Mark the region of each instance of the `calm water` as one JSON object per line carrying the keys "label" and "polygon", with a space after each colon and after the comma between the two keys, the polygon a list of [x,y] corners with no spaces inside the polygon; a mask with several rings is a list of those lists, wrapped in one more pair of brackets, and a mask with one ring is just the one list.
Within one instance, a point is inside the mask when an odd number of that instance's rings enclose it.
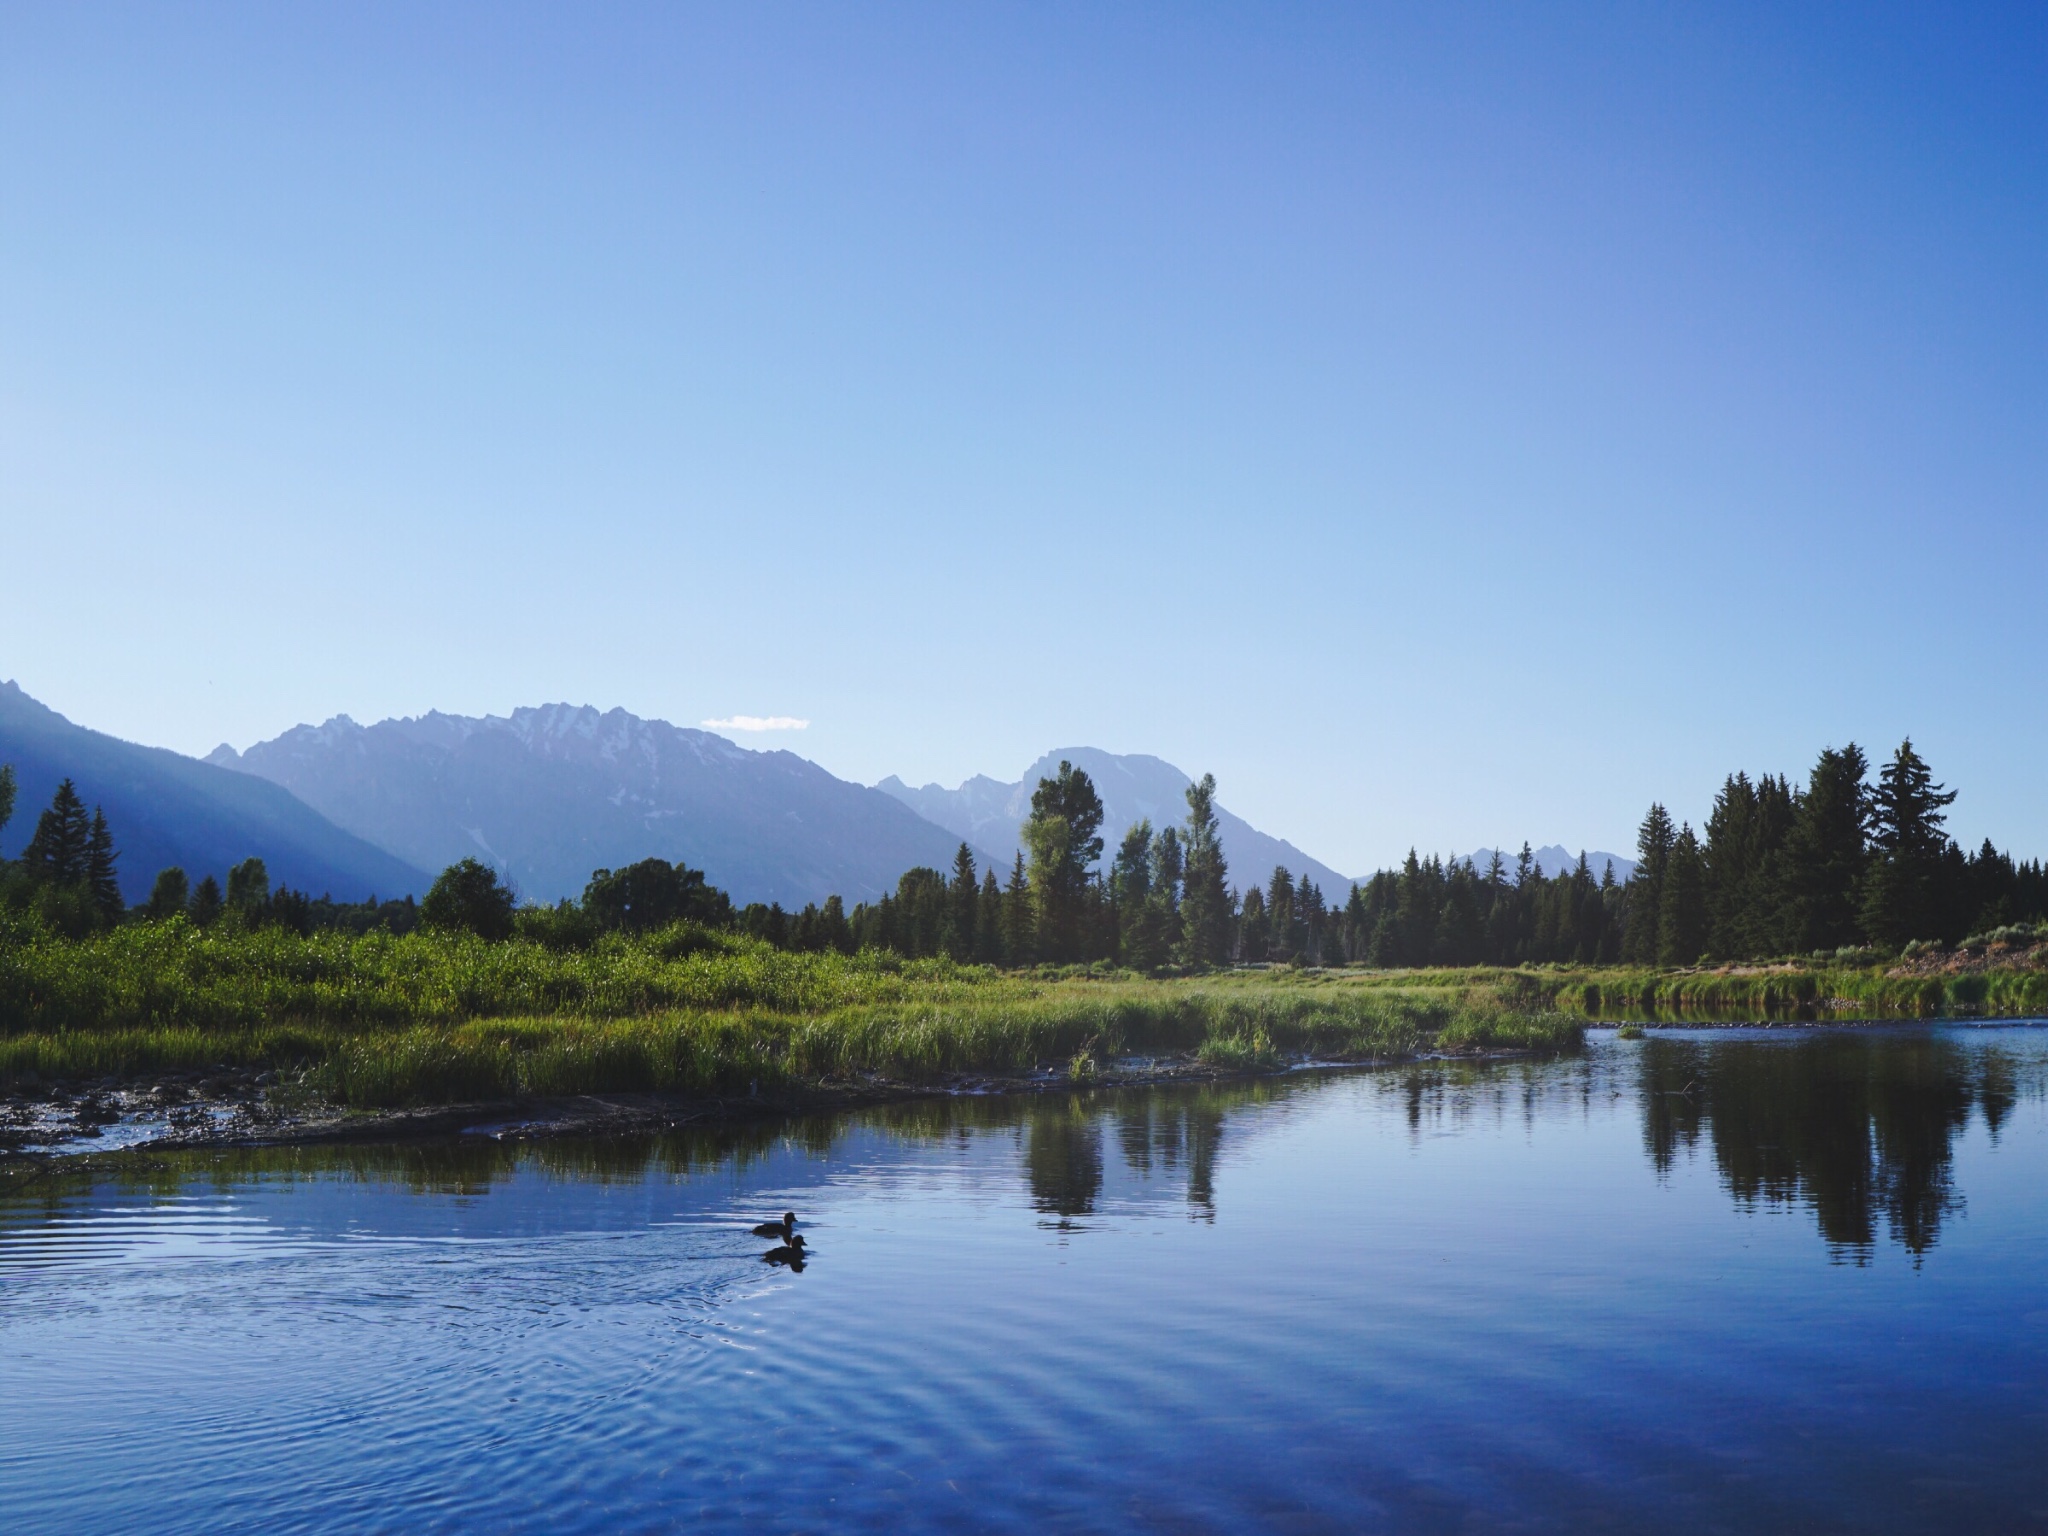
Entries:
{"label": "calm water", "polygon": [[[1230,1088],[943,1104],[652,1142],[186,1155],[140,1181],[44,1179],[0,1202],[0,1524],[15,1532],[481,1530],[2025,1531],[2048,1523],[2048,1030],[1911,1028],[1874,1033],[1721,1031],[1594,1044],[1573,1061],[1308,1076]],[[817,1252],[802,1274],[766,1267],[742,1225],[794,1205]]]}

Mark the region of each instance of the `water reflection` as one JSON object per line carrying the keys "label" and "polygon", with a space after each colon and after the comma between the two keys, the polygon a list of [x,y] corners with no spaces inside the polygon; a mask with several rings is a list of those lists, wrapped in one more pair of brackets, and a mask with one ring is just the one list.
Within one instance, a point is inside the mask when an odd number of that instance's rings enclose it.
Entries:
{"label": "water reflection", "polygon": [[[2038,1261],[2048,1242],[2048,1031],[1915,1028],[1873,1034],[1706,1032],[1625,1043],[1600,1033],[1574,1057],[1294,1075],[1258,1083],[907,1103],[875,1111],[590,1141],[161,1152],[59,1168],[0,1167],[0,1500],[9,1530],[548,1531],[968,1530],[1843,1530],[1921,1533],[2026,1529],[2048,1502],[2039,1410],[2048,1352]],[[820,1250],[805,1275],[763,1261],[783,1209]],[[1870,1258],[1868,1268],[1834,1267],[1813,1230]],[[1743,1220],[1730,1204],[1791,1208]],[[1953,1226],[1970,1194],[1969,1242]]]}
{"label": "water reflection", "polygon": [[1724,1185],[1742,1206],[1801,1205],[1811,1208],[1823,1237],[1844,1257],[1862,1263],[1875,1243],[1879,1226],[1917,1258],[1935,1246],[1944,1221],[1961,1211],[1964,1199],[1953,1180],[1953,1145],[1976,1111],[1994,1140],[2019,1098],[2018,1074],[2011,1052],[1994,1045],[1972,1048],[1942,1033],[1823,1034],[1794,1042],[1651,1040],[1640,1049],[1644,1145],[1659,1173],[1668,1173],[1678,1153],[1707,1142]]}
{"label": "water reflection", "polygon": [[1140,1189],[1184,1201],[1191,1216],[1213,1222],[1215,1215],[1214,1174],[1225,1121],[1231,1110],[1288,1091],[1265,1084],[1247,1083],[1178,1090],[1149,1089],[1044,1099],[1031,1105],[1024,1127],[1024,1165],[1035,1208],[1066,1228],[1095,1211],[1105,1189],[1106,1144],[1112,1143],[1124,1169]]}
{"label": "water reflection", "polygon": [[[1883,1234],[1918,1261],[1965,1205],[1954,1171],[1955,1143],[1976,1117],[1995,1141],[2022,1097],[2041,1097],[2048,1054],[1971,1030],[1905,1029],[1757,1036],[1712,1033],[1623,1045],[1608,1039],[1576,1058],[1498,1063],[1440,1061],[1352,1076],[1360,1090],[1404,1119],[1411,1140],[1464,1135],[1605,1113],[1640,1116],[1642,1144],[1657,1177],[1704,1147],[1726,1192],[1743,1208],[1810,1208],[1821,1235],[1843,1260],[1865,1262]],[[85,1188],[116,1189],[173,1202],[229,1195],[246,1184],[343,1179],[472,1203],[523,1171],[565,1185],[626,1188],[740,1178],[772,1159],[797,1188],[863,1137],[898,1143],[957,1143],[963,1150],[997,1136],[1015,1146],[1015,1169],[1045,1227],[1079,1231],[1105,1206],[1216,1221],[1219,1158],[1246,1137],[1247,1112],[1320,1090],[1327,1077],[1305,1073],[1250,1082],[1092,1091],[1022,1098],[929,1098],[859,1113],[690,1127],[662,1135],[520,1142],[475,1135],[422,1144],[188,1150],[137,1154],[82,1169],[0,1163],[0,1262],[33,1223],[59,1221]],[[814,1255],[784,1255],[793,1270]]]}

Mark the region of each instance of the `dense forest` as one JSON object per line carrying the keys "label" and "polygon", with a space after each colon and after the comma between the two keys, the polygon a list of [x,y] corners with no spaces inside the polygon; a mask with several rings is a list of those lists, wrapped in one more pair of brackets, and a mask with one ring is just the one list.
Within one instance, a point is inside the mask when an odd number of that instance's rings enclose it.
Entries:
{"label": "dense forest", "polygon": [[[0,904],[73,936],[129,920],[403,933],[419,925],[468,929],[494,939],[520,934],[553,948],[583,948],[610,932],[649,933],[682,922],[741,931],[788,950],[856,952],[867,949],[1009,967],[1103,962],[1149,972],[1240,964],[1400,967],[1558,963],[1674,967],[1714,961],[1946,946],[2048,918],[2048,881],[2039,862],[2018,863],[1988,842],[1967,854],[1946,835],[1945,810],[1954,800],[1907,740],[1875,776],[1856,745],[1823,751],[1804,784],[1771,775],[1729,775],[1699,833],[1653,803],[1639,828],[1636,871],[1624,885],[1609,868],[1540,869],[1525,844],[1514,865],[1416,857],[1333,896],[1283,870],[1234,890],[1219,839],[1212,775],[1189,786],[1185,821],[1157,828],[1142,820],[1109,853],[1100,834],[1105,812],[1089,776],[1067,763],[1037,786],[1019,854],[1007,872],[980,868],[963,842],[950,870],[910,869],[892,894],[850,908],[837,896],[795,912],[760,904],[738,907],[699,872],[654,857],[619,870],[595,870],[581,900],[524,909],[494,871],[471,859],[448,868],[423,900],[342,903],[271,885],[260,858],[191,884],[183,869],[162,870],[146,906],[125,911],[115,876],[118,854],[105,818],[64,781],[18,860],[0,865]],[[14,810],[13,774],[0,767],[0,827]]]}

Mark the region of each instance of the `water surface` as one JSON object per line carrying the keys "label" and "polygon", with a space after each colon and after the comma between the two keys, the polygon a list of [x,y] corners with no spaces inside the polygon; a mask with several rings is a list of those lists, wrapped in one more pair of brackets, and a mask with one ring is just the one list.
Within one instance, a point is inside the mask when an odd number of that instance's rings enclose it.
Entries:
{"label": "water surface", "polygon": [[[1313,1074],[1225,1087],[958,1101],[648,1140],[169,1154],[120,1174],[50,1175],[0,1196],[0,1515],[9,1531],[1284,1530],[2027,1531],[2048,1519],[2048,1030],[1909,1026],[1875,1031],[1669,1031],[1557,1061]],[[795,1206],[816,1254],[802,1274],[764,1265],[747,1224]]]}

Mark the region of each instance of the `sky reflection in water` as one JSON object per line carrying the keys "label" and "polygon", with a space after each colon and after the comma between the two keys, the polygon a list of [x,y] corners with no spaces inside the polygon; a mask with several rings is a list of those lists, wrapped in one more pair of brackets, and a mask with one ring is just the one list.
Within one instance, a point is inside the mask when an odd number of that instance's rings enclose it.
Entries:
{"label": "sky reflection in water", "polygon": [[[0,1503],[17,1530],[1294,1529],[2013,1530],[2048,1524],[2047,1030],[1992,1028],[1599,1036],[1581,1059],[1480,1068],[1450,1064],[1199,1089],[920,1103],[849,1117],[590,1144],[281,1150],[176,1156],[143,1178],[43,1179],[0,1202]],[[794,1205],[816,1253],[801,1276],[763,1265],[748,1224]]]}

